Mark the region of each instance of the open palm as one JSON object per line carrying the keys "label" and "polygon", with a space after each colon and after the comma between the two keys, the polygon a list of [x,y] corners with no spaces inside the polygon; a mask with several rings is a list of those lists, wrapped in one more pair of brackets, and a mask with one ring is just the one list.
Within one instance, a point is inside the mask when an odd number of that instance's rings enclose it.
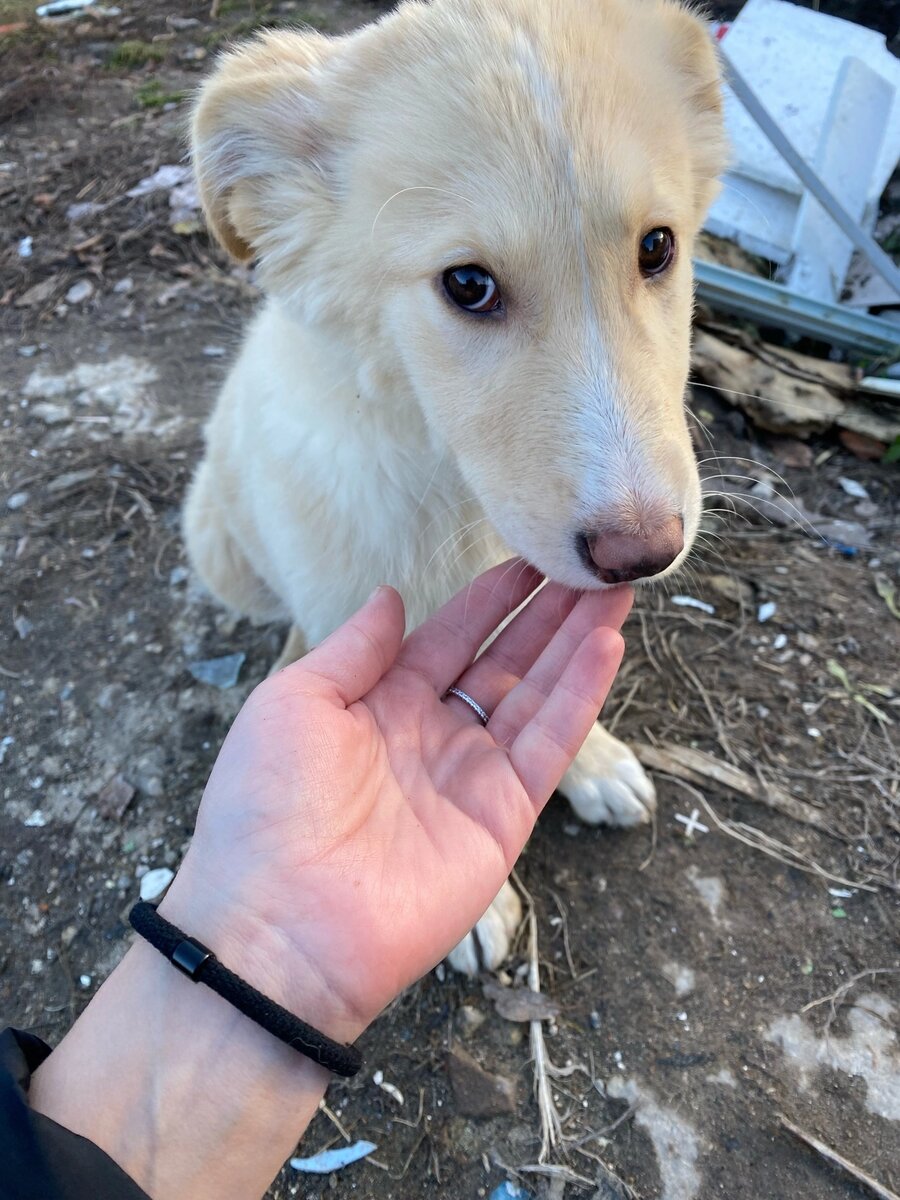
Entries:
{"label": "open palm", "polygon": [[[508,874],[542,809],[594,722],[622,657],[620,628],[632,601],[627,588],[578,595],[553,584],[543,587],[477,658],[485,639],[539,587],[540,576],[520,561],[489,570],[404,641],[403,603],[395,590],[384,588],[316,650],[258,687],[231,730],[212,774],[198,820],[198,836],[165,906],[176,920],[178,894],[207,895],[211,944],[228,946],[221,959],[312,1022],[326,1005],[330,1033],[352,1038],[401,990],[440,960],[483,914]],[[487,727],[465,703],[445,692],[455,681],[491,715]]]}

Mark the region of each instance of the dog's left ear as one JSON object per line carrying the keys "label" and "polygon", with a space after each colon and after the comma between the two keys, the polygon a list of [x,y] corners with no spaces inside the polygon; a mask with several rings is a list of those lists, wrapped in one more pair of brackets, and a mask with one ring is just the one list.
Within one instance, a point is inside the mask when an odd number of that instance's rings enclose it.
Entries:
{"label": "dog's left ear", "polygon": [[276,271],[279,259],[287,255],[294,259],[315,243],[318,230],[330,215],[332,202],[325,164],[334,139],[325,126],[325,107],[322,100],[322,78],[342,41],[310,33],[272,31],[225,54],[201,89],[193,114],[191,133],[192,154],[203,209],[213,234],[237,260],[269,256]]}
{"label": "dog's left ear", "polygon": [[687,87],[687,99],[694,122],[692,144],[697,190],[698,216],[702,216],[718,190],[718,178],[727,164],[729,147],[724,124],[722,89],[722,66],[715,47],[709,23],[680,3],[666,3],[663,17],[675,67]]}

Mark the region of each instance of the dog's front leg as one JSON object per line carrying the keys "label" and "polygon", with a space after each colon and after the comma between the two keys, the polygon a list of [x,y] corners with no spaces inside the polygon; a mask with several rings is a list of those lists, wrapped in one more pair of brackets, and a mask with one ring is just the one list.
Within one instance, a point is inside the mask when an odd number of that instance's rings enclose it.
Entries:
{"label": "dog's front leg", "polygon": [[616,826],[633,826],[650,821],[656,808],[656,795],[654,785],[629,747],[609,733],[599,724],[595,724],[579,753],[560,784],[559,791],[567,797],[579,818],[587,824],[606,824]]}

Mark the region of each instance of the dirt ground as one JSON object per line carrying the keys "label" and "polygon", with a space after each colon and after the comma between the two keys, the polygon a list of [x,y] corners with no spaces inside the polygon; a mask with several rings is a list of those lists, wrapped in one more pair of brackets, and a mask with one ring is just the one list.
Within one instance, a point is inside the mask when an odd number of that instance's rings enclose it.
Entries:
{"label": "dirt ground", "polygon": [[[542,987],[561,1010],[544,1028],[564,1137],[539,1174],[540,1127],[527,1025],[503,1019],[483,984],[438,971],[402,998],[362,1039],[368,1068],[354,1081],[334,1083],[327,1103],[349,1136],[378,1144],[370,1158],[328,1178],[281,1171],[270,1197],[485,1198],[507,1179],[535,1198],[851,1200],[868,1194],[780,1127],[781,1113],[893,1189],[900,1190],[900,887],[899,623],[875,585],[898,585],[898,468],[855,459],[829,436],[811,442],[812,466],[785,466],[785,452],[707,390],[694,392],[694,411],[710,430],[703,470],[789,485],[810,511],[864,525],[870,545],[852,554],[711,500],[702,547],[675,589],[643,592],[628,626],[629,655],[608,710],[618,734],[637,744],[700,749],[805,806],[800,820],[712,783],[698,789],[659,771],[660,812],[655,830],[628,834],[580,827],[562,799],[549,806],[517,872],[534,905]],[[250,276],[227,263],[192,217],[172,217],[169,188],[129,198],[128,189],[182,158],[186,99],[220,45],[261,23],[302,20],[335,32],[379,11],[372,3],[287,3],[251,10],[226,0],[215,22],[205,6],[148,0],[138,8],[0,35],[0,413],[0,1018],[56,1042],[127,948],[126,914],[147,868],[176,867],[186,847],[203,782],[232,717],[276,656],[283,631],[234,622],[200,594],[185,567],[178,508],[200,445],[200,428],[256,296]],[[478,1119],[447,1069],[460,1048],[516,1088],[507,1112]],[[191,676],[189,663],[244,654],[237,684],[219,689]],[[304,1154],[343,1143],[337,1123],[323,1112],[306,1135]],[[530,950],[527,930],[500,983],[520,986]],[[0,2],[0,24],[20,19],[26,6]],[[673,603],[673,590],[704,601],[714,613]],[[372,1082],[377,1069],[402,1092],[403,1104]],[[707,830],[690,834],[682,820],[694,811]],[[864,485],[869,499],[847,494],[842,478]],[[896,17],[897,5],[878,4],[877,20]]]}

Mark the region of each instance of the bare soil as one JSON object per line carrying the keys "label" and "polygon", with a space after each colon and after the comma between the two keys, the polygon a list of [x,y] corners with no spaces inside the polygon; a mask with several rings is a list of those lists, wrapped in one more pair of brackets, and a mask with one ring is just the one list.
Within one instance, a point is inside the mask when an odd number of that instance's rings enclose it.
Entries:
{"label": "bare soil", "polygon": [[[711,511],[704,545],[675,589],[714,606],[714,614],[673,603],[671,593],[644,591],[628,627],[629,655],[608,710],[620,737],[699,748],[813,806],[827,818],[828,834],[712,784],[697,792],[661,773],[658,827],[631,834],[580,827],[562,800],[551,804],[518,868],[536,911],[542,986],[562,1011],[545,1029],[552,1062],[573,1069],[552,1081],[566,1139],[549,1157],[557,1176],[522,1171],[538,1161],[540,1122],[533,1095],[528,1026],[502,1019],[477,981],[431,975],[397,1002],[362,1039],[368,1068],[356,1081],[334,1083],[327,1102],[349,1134],[378,1144],[371,1159],[326,1178],[282,1170],[269,1196],[484,1197],[509,1177],[539,1197],[624,1196],[600,1161],[645,1199],[850,1200],[867,1194],[779,1127],[781,1112],[895,1190],[900,1189],[900,948],[898,930],[900,624],[876,589],[877,577],[898,584],[898,468],[859,461],[827,437],[813,442],[814,466],[785,467],[784,452],[706,390],[696,391],[693,409],[710,430],[704,474],[781,474],[810,510],[864,524],[872,543],[850,557],[792,529]],[[116,17],[81,17],[50,29],[34,25],[0,39],[0,333],[4,365],[0,401],[0,1018],[56,1042],[130,944],[124,917],[146,868],[177,865],[189,840],[201,787],[232,717],[276,656],[283,631],[235,622],[200,594],[187,572],[178,528],[180,499],[199,451],[201,425],[257,293],[247,273],[233,269],[203,233],[172,230],[167,191],[129,199],[124,193],[161,166],[182,161],[185,101],[218,46],[263,22],[303,20],[334,32],[377,13],[377,4],[327,2],[251,10],[227,1],[215,22],[206,7],[149,1]],[[486,1120],[465,1116],[449,1082],[447,1057],[457,1046],[518,1086],[515,1111]],[[247,655],[237,685],[221,690],[194,680],[187,664],[236,652]],[[304,1154],[342,1143],[342,1132],[323,1112],[304,1138]],[[519,985],[530,947],[526,931],[502,981]],[[371,1081],[377,1068],[404,1093],[402,1106]],[[848,495],[839,481],[848,478],[866,486],[869,502]],[[681,821],[695,809],[708,831],[688,835]],[[22,17],[19,3],[0,7],[0,24]],[[849,983],[837,1002],[801,1011]],[[71,204],[106,205],[73,220]],[[759,605],[772,601],[775,614],[760,624]]]}

